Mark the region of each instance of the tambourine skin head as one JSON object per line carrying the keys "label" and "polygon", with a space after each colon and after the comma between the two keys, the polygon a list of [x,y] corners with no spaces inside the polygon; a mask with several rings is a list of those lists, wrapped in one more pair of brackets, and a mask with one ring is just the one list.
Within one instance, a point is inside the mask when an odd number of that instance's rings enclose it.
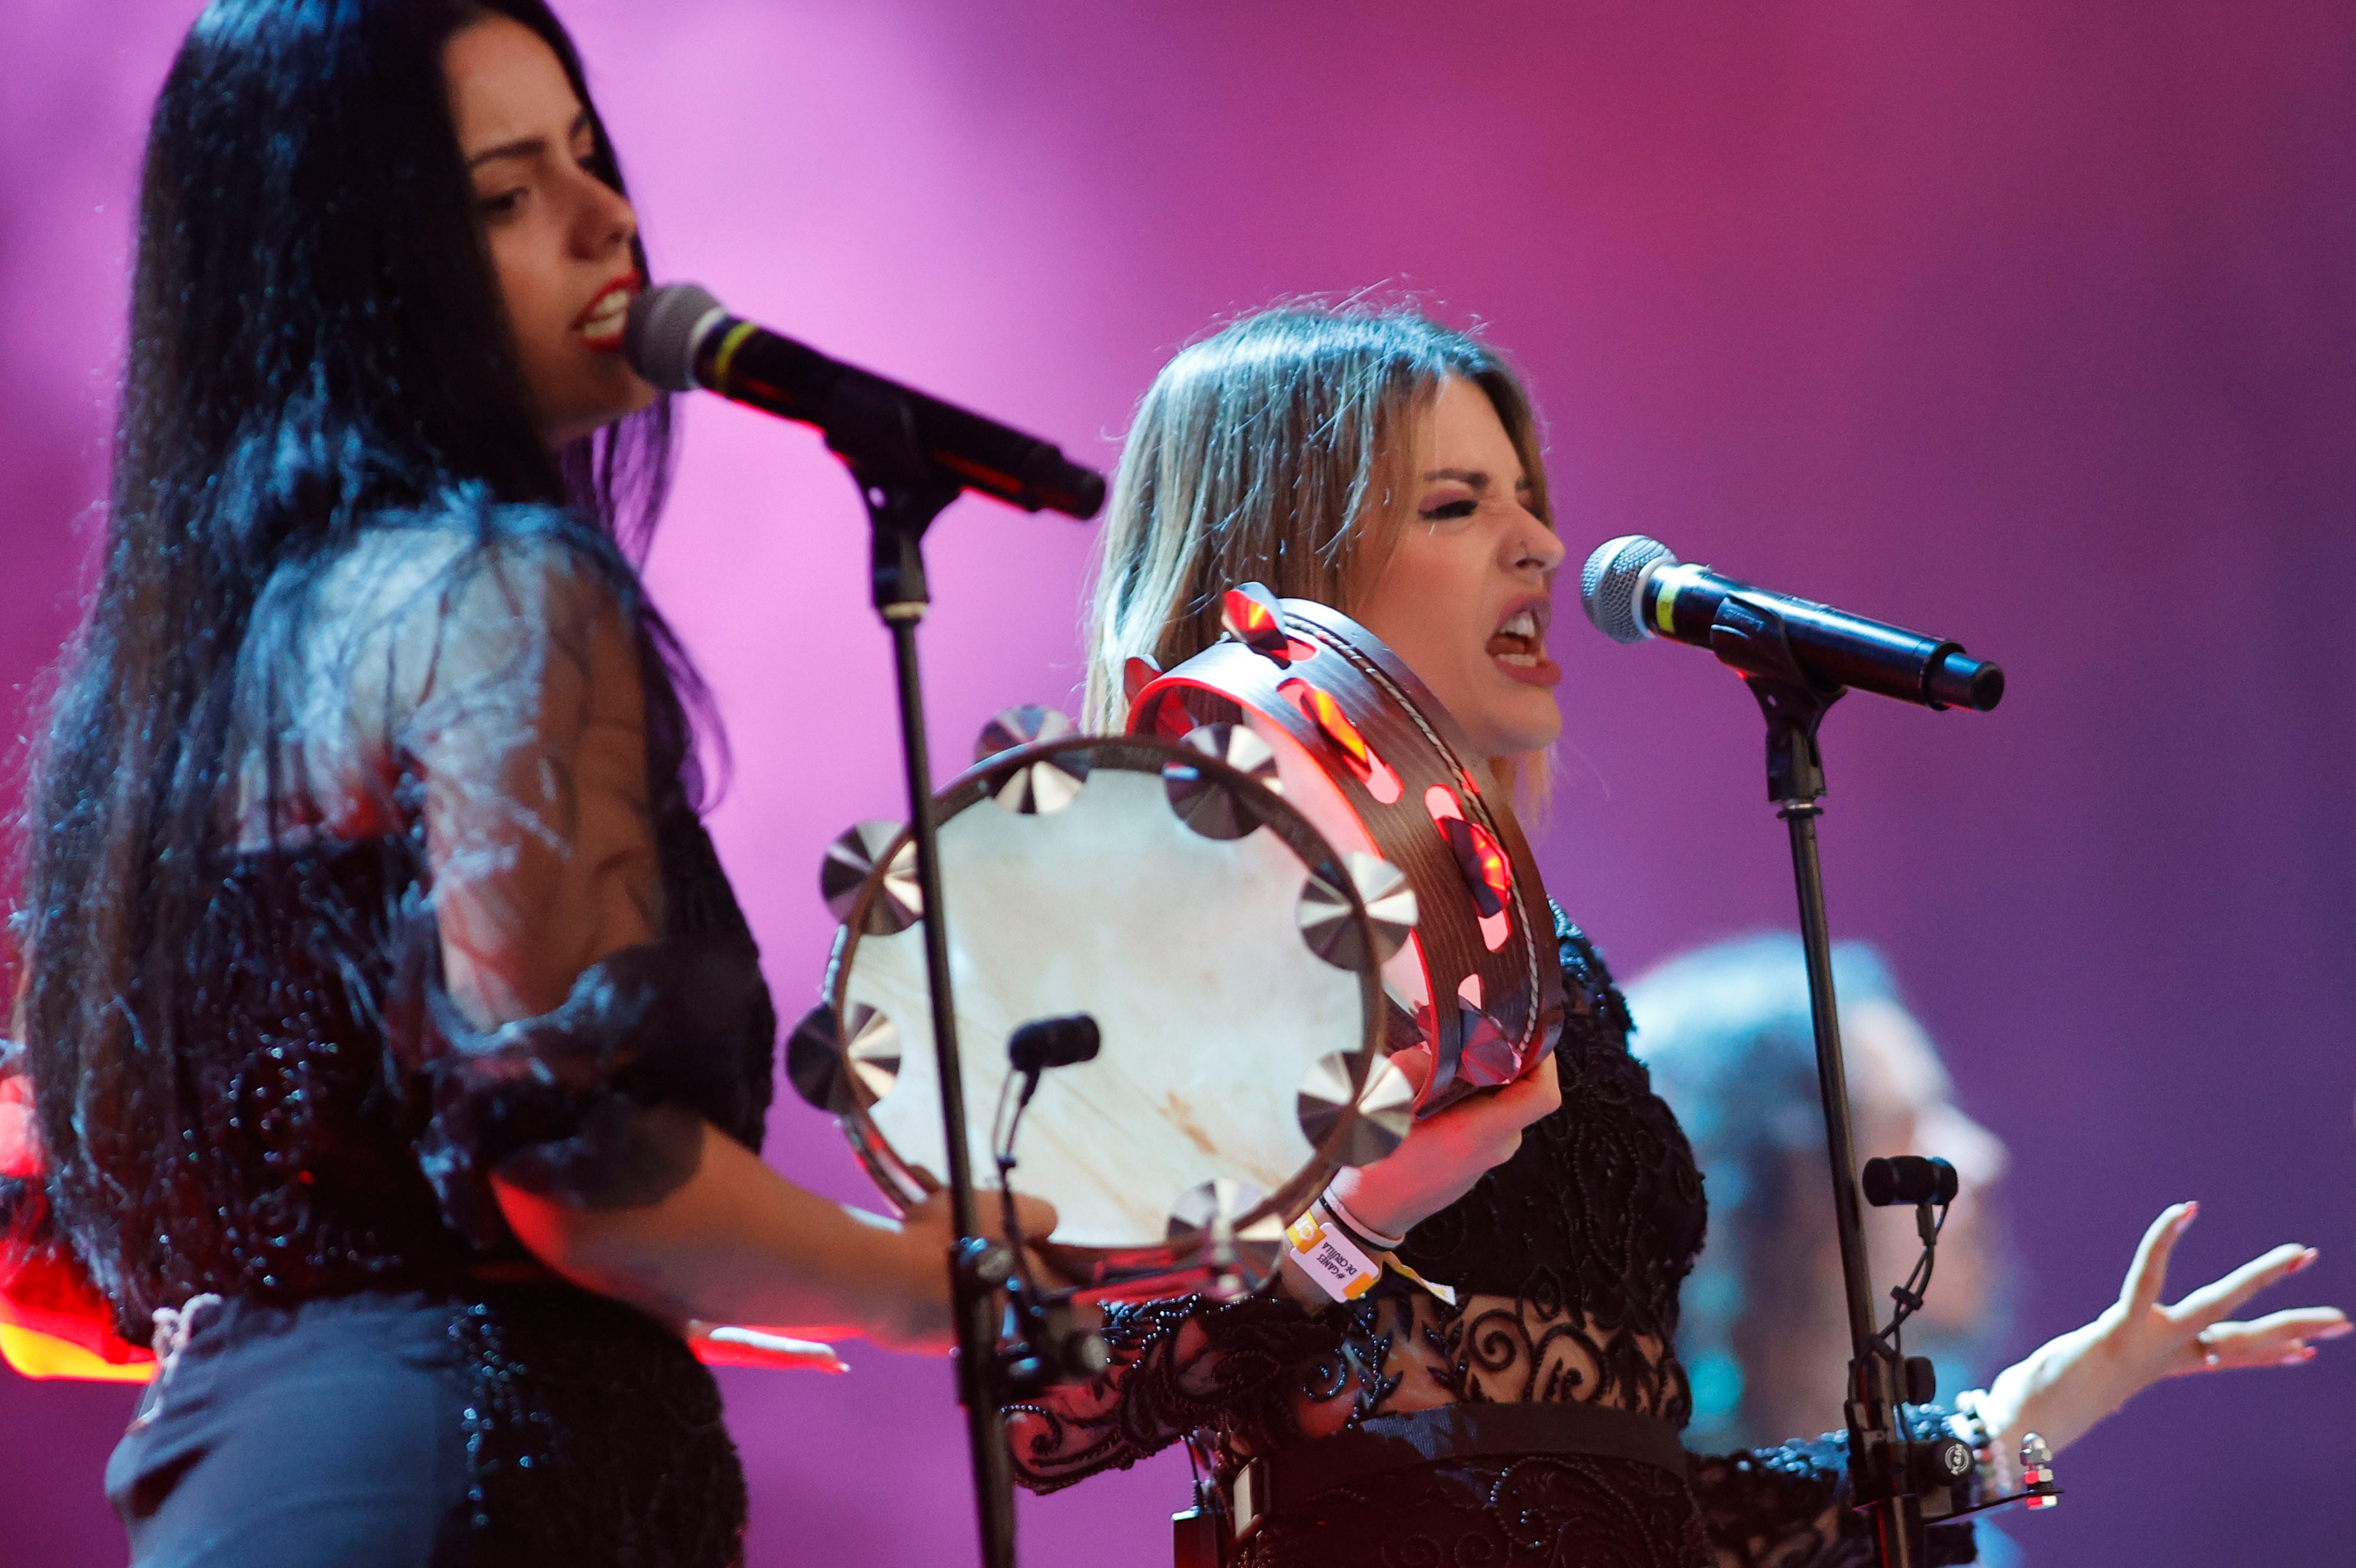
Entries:
{"label": "tambourine skin head", "polygon": [[[1272,1268],[1283,1230],[1337,1170],[1398,1135],[1395,1092],[1364,1096],[1380,1079],[1386,1015],[1380,960],[1411,929],[1412,899],[1390,867],[1338,852],[1280,791],[1270,750],[1251,730],[1196,734],[1187,745],[1132,736],[1051,736],[992,755],[947,787],[935,800],[969,1156],[979,1182],[993,1186],[992,1126],[1010,1077],[1009,1039],[1027,1023],[1086,1013],[1099,1030],[1097,1056],[1047,1070],[1021,1122],[1012,1184],[1055,1205],[1059,1224],[1038,1251],[1066,1284],[1129,1298],[1250,1283]],[[916,1197],[915,1167],[943,1168],[946,1147],[924,945],[929,912],[902,929],[880,932],[866,908],[883,895],[879,872],[851,898],[827,983],[828,1023],[798,1029],[787,1059],[798,1089],[835,1115],[872,1177],[903,1204]],[[1334,1105],[1304,1118],[1301,1086],[1322,1060],[1318,1087]],[[878,865],[894,865],[894,843],[873,851]],[[1039,783],[1063,780],[1051,809]],[[1319,910],[1313,933],[1300,914],[1312,902]]]}
{"label": "tambourine skin head", "polygon": [[[1178,739],[1209,725],[1239,727],[1267,741],[1286,796],[1347,857],[1384,865],[1400,886],[1361,889],[1385,934],[1387,1039],[1393,1049],[1422,1042],[1431,1049],[1435,1069],[1417,1107],[1421,1115],[1526,1072],[1552,1050],[1561,1023],[1562,993],[1551,910],[1539,873],[1507,800],[1493,798],[1488,768],[1452,718],[1401,660],[1367,629],[1321,603],[1273,597],[1257,584],[1238,585],[1222,603],[1226,638],[1131,693],[1130,733]],[[1319,934],[1334,890],[1311,891],[1300,915],[1304,931]],[[1405,908],[1407,920],[1379,918]]]}

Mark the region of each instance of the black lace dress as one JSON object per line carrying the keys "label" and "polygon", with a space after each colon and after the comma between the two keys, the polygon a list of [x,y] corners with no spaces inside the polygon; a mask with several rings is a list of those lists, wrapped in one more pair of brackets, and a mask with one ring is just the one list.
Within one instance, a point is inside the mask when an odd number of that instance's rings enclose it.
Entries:
{"label": "black lace dress", "polygon": [[[1096,1383],[1009,1411],[1010,1436],[1024,1483],[1047,1491],[1188,1439],[1229,1474],[1252,1455],[1282,1454],[1374,1418],[1454,1404],[1569,1401],[1603,1405],[1684,1426],[1691,1411],[1686,1377],[1675,1353],[1679,1287],[1703,1244],[1706,1213],[1701,1178],[1684,1134],[1626,1046],[1629,1015],[1594,947],[1557,911],[1568,1019],[1556,1055],[1563,1103],[1464,1198],[1416,1227],[1398,1253],[1415,1272],[1456,1292],[1454,1307],[1392,1273],[1362,1301],[1312,1314],[1273,1292],[1223,1306],[1191,1298],[1119,1309],[1109,1328],[1115,1364]],[[1688,1568],[1865,1563],[1869,1550],[1843,1505],[1846,1438],[1689,1460],[1687,1476],[1636,1459],[1579,1454],[1488,1455],[1417,1464],[1318,1492],[1312,1506],[1284,1500],[1240,1546],[1248,1568],[1349,1563],[1413,1568],[1526,1563],[1564,1568]],[[1933,1528],[1933,1563],[1973,1561],[1969,1525]]]}

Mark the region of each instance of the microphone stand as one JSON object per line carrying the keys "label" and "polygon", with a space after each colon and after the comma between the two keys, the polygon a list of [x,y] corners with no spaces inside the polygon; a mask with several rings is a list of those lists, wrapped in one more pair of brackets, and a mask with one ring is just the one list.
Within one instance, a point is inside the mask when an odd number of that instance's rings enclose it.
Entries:
{"label": "microphone stand", "polygon": [[1794,653],[1782,618],[1772,603],[1734,593],[1723,599],[1710,631],[1711,650],[1747,683],[1767,721],[1767,774],[1770,800],[1788,828],[1800,913],[1852,1356],[1845,1410],[1853,1505],[1867,1513],[1879,1568],[1917,1568],[1925,1562],[1924,1511],[1910,1474],[1912,1447],[1897,1406],[1906,1388],[1894,1355],[1879,1342],[1858,1191],[1848,1094],[1837,1010],[1816,826],[1826,787],[1816,734],[1821,718],[1846,688],[1819,686],[1809,679]]}
{"label": "microphone stand", "polygon": [[839,380],[819,419],[829,447],[845,461],[858,483],[872,525],[872,600],[893,639],[904,766],[921,908],[931,1016],[947,1142],[947,1185],[957,1239],[948,1257],[957,1337],[957,1391],[966,1412],[983,1568],[1014,1568],[1016,1559],[1012,1465],[999,1420],[995,1285],[1003,1280],[1004,1253],[980,1233],[969,1158],[929,764],[915,635],[929,602],[921,543],[928,526],[964,487],[958,478],[923,455],[907,403],[874,378],[846,376]]}

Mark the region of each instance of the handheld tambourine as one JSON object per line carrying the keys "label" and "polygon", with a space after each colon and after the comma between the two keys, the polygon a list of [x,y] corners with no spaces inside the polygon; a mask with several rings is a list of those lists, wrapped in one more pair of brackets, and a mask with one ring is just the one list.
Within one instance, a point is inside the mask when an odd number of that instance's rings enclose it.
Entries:
{"label": "handheld tambourine", "polygon": [[[1272,1269],[1284,1229],[1341,1166],[1381,1157],[1405,1134],[1413,1091],[1384,1060],[1379,968],[1414,911],[1383,894],[1388,869],[1340,854],[1248,765],[1250,739],[1214,727],[1186,741],[1076,736],[1064,717],[1033,707],[1001,715],[977,747],[986,758],[937,796],[936,809],[970,1151],[978,1186],[996,1186],[991,1141],[1016,1069],[1008,1049],[1026,1024],[1087,1015],[1100,1042],[1092,1058],[1047,1070],[1023,1115],[1014,1186],[1055,1203],[1059,1223],[1038,1251],[1070,1284],[1124,1294],[1158,1294],[1231,1273],[1253,1282]],[[788,1042],[787,1073],[806,1100],[834,1114],[873,1179],[903,1206],[922,1198],[946,1155],[912,841],[905,827],[867,823],[835,842],[820,882],[842,924],[820,1003]]]}
{"label": "handheld tambourine", "polygon": [[1376,857],[1401,874],[1421,918],[1383,968],[1387,1047],[1430,1049],[1433,1069],[1417,1106],[1420,1115],[1520,1077],[1552,1049],[1564,1006],[1550,907],[1536,865],[1511,811],[1492,806],[1493,779],[1451,716],[1399,658],[1363,626],[1315,601],[1276,598],[1256,583],[1224,596],[1224,639],[1166,673],[1134,660],[1130,672],[1131,732],[1176,738],[1210,725],[1239,725],[1271,753],[1282,793],[1341,853]]}
{"label": "handheld tambourine", "polygon": [[[1296,734],[1215,655],[1264,660],[1237,636],[1138,691],[1138,734],[1085,738],[1043,708],[1010,710],[983,733],[978,764],[937,796],[936,809],[971,1160],[980,1183],[994,1186],[991,1142],[1015,1074],[1008,1046],[1028,1024],[1086,1014],[1101,1041],[1094,1058],[1046,1071],[1023,1121],[1014,1185],[1055,1205],[1059,1223],[1038,1251],[1068,1282],[1100,1294],[1164,1294],[1225,1273],[1264,1278],[1292,1220],[1342,1166],[1379,1159],[1406,1133],[1418,1097],[1389,1053],[1428,1041],[1436,1067],[1421,1101],[1427,1108],[1525,1069],[1550,1045],[1561,1008],[1555,968],[1531,961],[1546,905],[1518,834],[1482,801],[1453,725],[1386,649],[1333,612],[1287,602],[1282,612],[1333,688],[1333,725],[1383,750],[1336,748],[1326,730]],[[806,1100],[834,1115],[872,1178],[903,1205],[920,1200],[946,1155],[911,836],[896,824],[866,823],[830,848],[820,886],[841,925],[819,1004],[788,1043],[788,1075]],[[1405,789],[1442,789],[1458,814],[1423,803],[1419,840],[1381,812],[1353,813],[1361,751]],[[1232,628],[1276,602],[1248,590],[1230,596]],[[1228,705],[1181,724],[1189,703]],[[1431,909],[1464,929],[1435,931]]]}

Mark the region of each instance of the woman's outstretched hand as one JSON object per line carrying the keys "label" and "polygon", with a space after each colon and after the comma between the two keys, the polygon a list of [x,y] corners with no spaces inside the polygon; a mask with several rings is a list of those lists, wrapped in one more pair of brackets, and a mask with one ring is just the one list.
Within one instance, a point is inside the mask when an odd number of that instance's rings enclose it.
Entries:
{"label": "woman's outstretched hand", "polygon": [[[1559,1077],[1550,1057],[1521,1079],[1491,1091],[1475,1094],[1413,1125],[1402,1144],[1381,1162],[1341,1172],[1331,1187],[1363,1223],[1398,1236],[1467,1193],[1485,1172],[1511,1158],[1519,1148],[1525,1128],[1559,1108]],[[1429,1049],[1418,1047],[1391,1058],[1415,1079],[1419,1093],[1430,1069]]]}
{"label": "woman's outstretched hand", "polygon": [[2056,1452],[2079,1437],[2143,1389],[2166,1378],[2230,1369],[2298,1365],[2315,1358],[2318,1342],[2356,1331],[2344,1312],[2329,1306],[2285,1310],[2245,1322],[2231,1316],[2258,1294],[2310,1265],[2316,1250],[2296,1244],[2280,1245],[2169,1305],[2161,1300],[2171,1251],[2198,1212],[2198,1204],[2185,1202],[2164,1210],[2143,1237],[2116,1302],[2093,1322],[2050,1341],[1997,1377],[1982,1409],[2001,1452],[2008,1452],[2026,1433],[2040,1433]]}

